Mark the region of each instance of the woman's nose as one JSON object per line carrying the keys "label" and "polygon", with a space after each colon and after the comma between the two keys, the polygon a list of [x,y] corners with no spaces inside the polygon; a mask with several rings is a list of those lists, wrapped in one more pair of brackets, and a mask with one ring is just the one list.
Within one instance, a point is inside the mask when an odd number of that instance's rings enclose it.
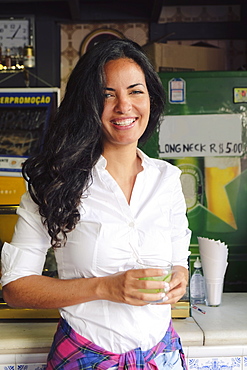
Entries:
{"label": "woman's nose", "polygon": [[117,100],[116,106],[115,107],[115,111],[118,113],[125,114],[131,111],[132,105],[129,97],[125,96],[123,97],[119,97]]}

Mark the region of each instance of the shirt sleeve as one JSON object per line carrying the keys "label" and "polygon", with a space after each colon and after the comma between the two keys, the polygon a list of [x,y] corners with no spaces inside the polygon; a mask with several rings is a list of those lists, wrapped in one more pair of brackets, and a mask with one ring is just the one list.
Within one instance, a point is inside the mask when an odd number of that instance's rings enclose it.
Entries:
{"label": "shirt sleeve", "polygon": [[188,268],[188,257],[190,254],[189,248],[191,236],[191,231],[188,227],[188,220],[186,214],[186,205],[184,195],[182,189],[180,178],[178,178],[174,187],[173,201],[171,213],[171,222],[172,228],[171,232],[172,248],[172,257],[173,265],[179,265]]}
{"label": "shirt sleeve", "polygon": [[27,193],[23,195],[20,206],[17,211],[18,216],[19,215],[14,234],[11,243],[4,243],[1,257],[2,273],[1,282],[2,286],[21,277],[33,275],[41,275],[43,270],[44,265],[47,252],[50,246],[50,239],[47,231],[42,221],[38,211],[38,207],[32,200],[29,194]]}

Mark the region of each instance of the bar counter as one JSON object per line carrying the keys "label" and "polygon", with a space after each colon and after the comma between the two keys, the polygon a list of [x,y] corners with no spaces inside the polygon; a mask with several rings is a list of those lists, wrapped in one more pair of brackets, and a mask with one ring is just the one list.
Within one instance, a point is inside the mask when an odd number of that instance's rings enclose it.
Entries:
{"label": "bar counter", "polygon": [[[183,319],[173,319],[174,325],[181,338],[187,359],[196,358],[208,358],[214,356],[218,358],[236,358],[230,356],[239,356],[242,365],[237,370],[247,370],[247,293],[223,293],[222,302],[219,307],[208,307],[203,305],[197,306],[206,312],[205,315],[199,311],[192,309],[191,314],[193,316]],[[29,363],[28,358],[33,360],[33,356],[38,356],[40,361],[36,362],[36,366],[43,359],[44,362],[50,347],[57,325],[57,321],[49,322],[44,320],[37,322],[0,322],[0,370],[1,364],[9,361],[9,356],[15,356],[15,359],[23,357],[25,363]]]}

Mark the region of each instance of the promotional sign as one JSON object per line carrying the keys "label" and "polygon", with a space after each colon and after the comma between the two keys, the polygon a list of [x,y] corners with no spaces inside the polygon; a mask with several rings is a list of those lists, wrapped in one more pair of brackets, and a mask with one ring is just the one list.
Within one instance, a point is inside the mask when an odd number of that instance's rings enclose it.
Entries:
{"label": "promotional sign", "polygon": [[32,88],[28,89],[0,89],[0,168],[1,176],[8,175],[20,176],[22,164],[28,156],[39,151],[42,145],[44,135],[52,113],[57,106],[58,102],[58,89],[54,88]]}
{"label": "promotional sign", "polygon": [[186,85],[185,81],[181,78],[173,78],[173,79],[169,81],[169,103],[174,104],[185,104],[186,100]]}
{"label": "promotional sign", "polygon": [[238,156],[242,155],[242,118],[241,114],[221,114],[215,115],[207,114],[201,115],[186,115],[166,116],[161,123],[159,137],[159,157],[203,156]]}

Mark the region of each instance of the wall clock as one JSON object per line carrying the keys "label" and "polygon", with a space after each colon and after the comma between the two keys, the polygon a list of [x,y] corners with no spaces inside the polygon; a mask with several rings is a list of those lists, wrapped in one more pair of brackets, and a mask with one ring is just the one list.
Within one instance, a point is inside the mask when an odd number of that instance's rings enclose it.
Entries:
{"label": "wall clock", "polygon": [[93,46],[99,42],[106,41],[112,39],[121,38],[125,38],[125,36],[119,31],[114,29],[106,28],[101,28],[93,31],[86,36],[82,42],[80,48],[79,53],[81,57],[87,50],[88,50]]}
{"label": "wall clock", "polygon": [[23,55],[23,50],[25,46],[29,45],[34,42],[34,21],[33,17],[29,17],[17,18],[12,17],[10,18],[0,18],[0,45],[3,54],[6,54],[6,50],[10,48],[10,55]]}

